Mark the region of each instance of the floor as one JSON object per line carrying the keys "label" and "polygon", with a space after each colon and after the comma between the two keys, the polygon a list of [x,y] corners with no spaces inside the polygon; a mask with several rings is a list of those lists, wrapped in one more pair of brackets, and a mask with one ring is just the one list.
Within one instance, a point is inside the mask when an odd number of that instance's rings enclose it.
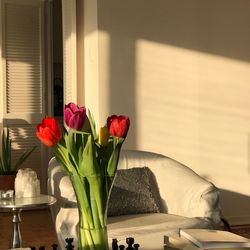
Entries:
{"label": "floor", "polygon": [[[46,250],[52,249],[51,245],[54,243],[57,243],[57,239],[56,235],[52,221],[50,211],[49,209],[45,209],[41,210],[22,211],[21,218],[22,220],[20,228],[22,236],[23,246],[28,247],[33,246],[37,249],[42,246],[46,246]],[[10,239],[11,239],[12,219],[11,214],[7,212],[0,212],[0,250],[5,250],[9,249]]]}
{"label": "floor", "polygon": [[[50,211],[49,209],[45,209],[41,210],[23,211],[22,213],[21,232],[22,234],[23,246],[35,246],[37,250],[40,246],[45,246],[46,250],[50,250],[52,249],[51,245],[54,243],[57,243],[56,235],[52,221]],[[7,212],[0,212],[0,250],[5,250],[9,249],[10,237],[11,239],[12,219],[11,214]],[[246,225],[242,226],[233,226],[232,231],[240,235],[250,238],[250,225]]]}
{"label": "floor", "polygon": [[250,225],[244,225],[240,226],[241,225],[237,226],[233,226],[232,228],[232,232],[233,232],[240,235],[250,239]]}

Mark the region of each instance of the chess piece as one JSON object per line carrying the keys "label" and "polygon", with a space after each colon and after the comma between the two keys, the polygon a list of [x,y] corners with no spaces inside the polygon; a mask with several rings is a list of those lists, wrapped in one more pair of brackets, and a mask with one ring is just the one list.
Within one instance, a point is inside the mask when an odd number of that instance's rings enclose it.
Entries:
{"label": "chess piece", "polygon": [[40,246],[39,249],[40,250],[46,250],[44,246]]}
{"label": "chess piece", "polygon": [[58,249],[58,245],[56,244],[52,244],[52,250],[57,250]]}
{"label": "chess piece", "polygon": [[67,244],[65,248],[68,250],[74,250],[73,239],[74,238],[66,238],[65,240]]}
{"label": "chess piece", "polygon": [[134,250],[133,246],[134,242],[134,238],[130,237],[129,237],[127,238],[126,239],[126,243],[128,244],[128,248],[127,246],[126,250]]}
{"label": "chess piece", "polygon": [[134,249],[137,250],[139,249],[140,245],[136,243],[135,245],[134,243]]}
{"label": "chess piece", "polygon": [[119,245],[119,250],[124,250],[125,248],[125,246],[123,245]]}
{"label": "chess piece", "polygon": [[32,246],[30,246],[30,249],[32,250],[36,250],[36,247]]}
{"label": "chess piece", "polygon": [[112,250],[118,250],[118,240],[116,239],[112,239]]}

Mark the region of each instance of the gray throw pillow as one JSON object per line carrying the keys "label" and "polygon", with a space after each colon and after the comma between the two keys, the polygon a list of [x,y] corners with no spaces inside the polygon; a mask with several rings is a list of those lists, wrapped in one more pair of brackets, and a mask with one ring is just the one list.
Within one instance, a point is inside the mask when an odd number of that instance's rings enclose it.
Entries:
{"label": "gray throw pillow", "polygon": [[141,168],[129,168],[131,169],[118,170],[111,193],[108,206],[108,216],[116,216],[130,214],[153,213],[160,212],[160,197],[157,184],[154,176],[150,169],[146,167]]}

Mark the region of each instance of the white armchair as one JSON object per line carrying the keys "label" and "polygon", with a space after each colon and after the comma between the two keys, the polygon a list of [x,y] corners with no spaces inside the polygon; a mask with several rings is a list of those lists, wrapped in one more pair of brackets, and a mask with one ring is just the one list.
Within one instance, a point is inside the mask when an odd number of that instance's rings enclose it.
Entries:
{"label": "white armchair", "polygon": [[[160,213],[155,213],[133,214],[108,217],[108,232],[109,240],[116,237],[124,245],[125,238],[129,236],[134,237],[136,241],[140,243],[142,249],[163,249],[163,237],[166,233],[169,234],[178,232],[180,228],[216,228],[220,224],[221,218],[221,213],[219,203],[219,190],[211,183],[202,178],[189,168],[178,162],[162,155],[148,152],[124,150],[121,152],[118,169],[123,169],[147,167],[152,171],[158,185],[161,207]],[[75,195],[68,176],[54,158],[49,163],[48,193],[57,197],[57,203],[51,209],[53,219],[61,248],[64,249],[65,245],[64,239],[68,237],[73,237],[77,239],[78,214]]]}

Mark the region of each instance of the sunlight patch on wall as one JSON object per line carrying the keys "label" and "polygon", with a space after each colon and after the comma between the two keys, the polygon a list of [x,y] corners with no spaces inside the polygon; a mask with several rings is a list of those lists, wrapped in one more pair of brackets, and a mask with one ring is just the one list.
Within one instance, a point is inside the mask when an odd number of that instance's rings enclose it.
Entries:
{"label": "sunlight patch on wall", "polygon": [[136,102],[137,124],[138,147],[143,149],[162,153],[184,163],[222,188],[228,187],[232,190],[249,195],[244,184],[249,184],[250,178],[250,150],[249,145],[250,123],[250,63],[205,53],[139,39],[136,44],[136,91],[137,95]]}
{"label": "sunlight patch on wall", "polygon": [[[84,59],[85,57],[84,66],[84,84],[85,82],[84,91],[85,105],[90,109],[94,116],[96,120],[97,124],[99,124],[99,69],[98,46],[98,34],[97,30],[93,28],[93,31],[86,34],[85,33],[84,44],[84,52],[85,54]],[[93,20],[93,26],[97,25]]]}

